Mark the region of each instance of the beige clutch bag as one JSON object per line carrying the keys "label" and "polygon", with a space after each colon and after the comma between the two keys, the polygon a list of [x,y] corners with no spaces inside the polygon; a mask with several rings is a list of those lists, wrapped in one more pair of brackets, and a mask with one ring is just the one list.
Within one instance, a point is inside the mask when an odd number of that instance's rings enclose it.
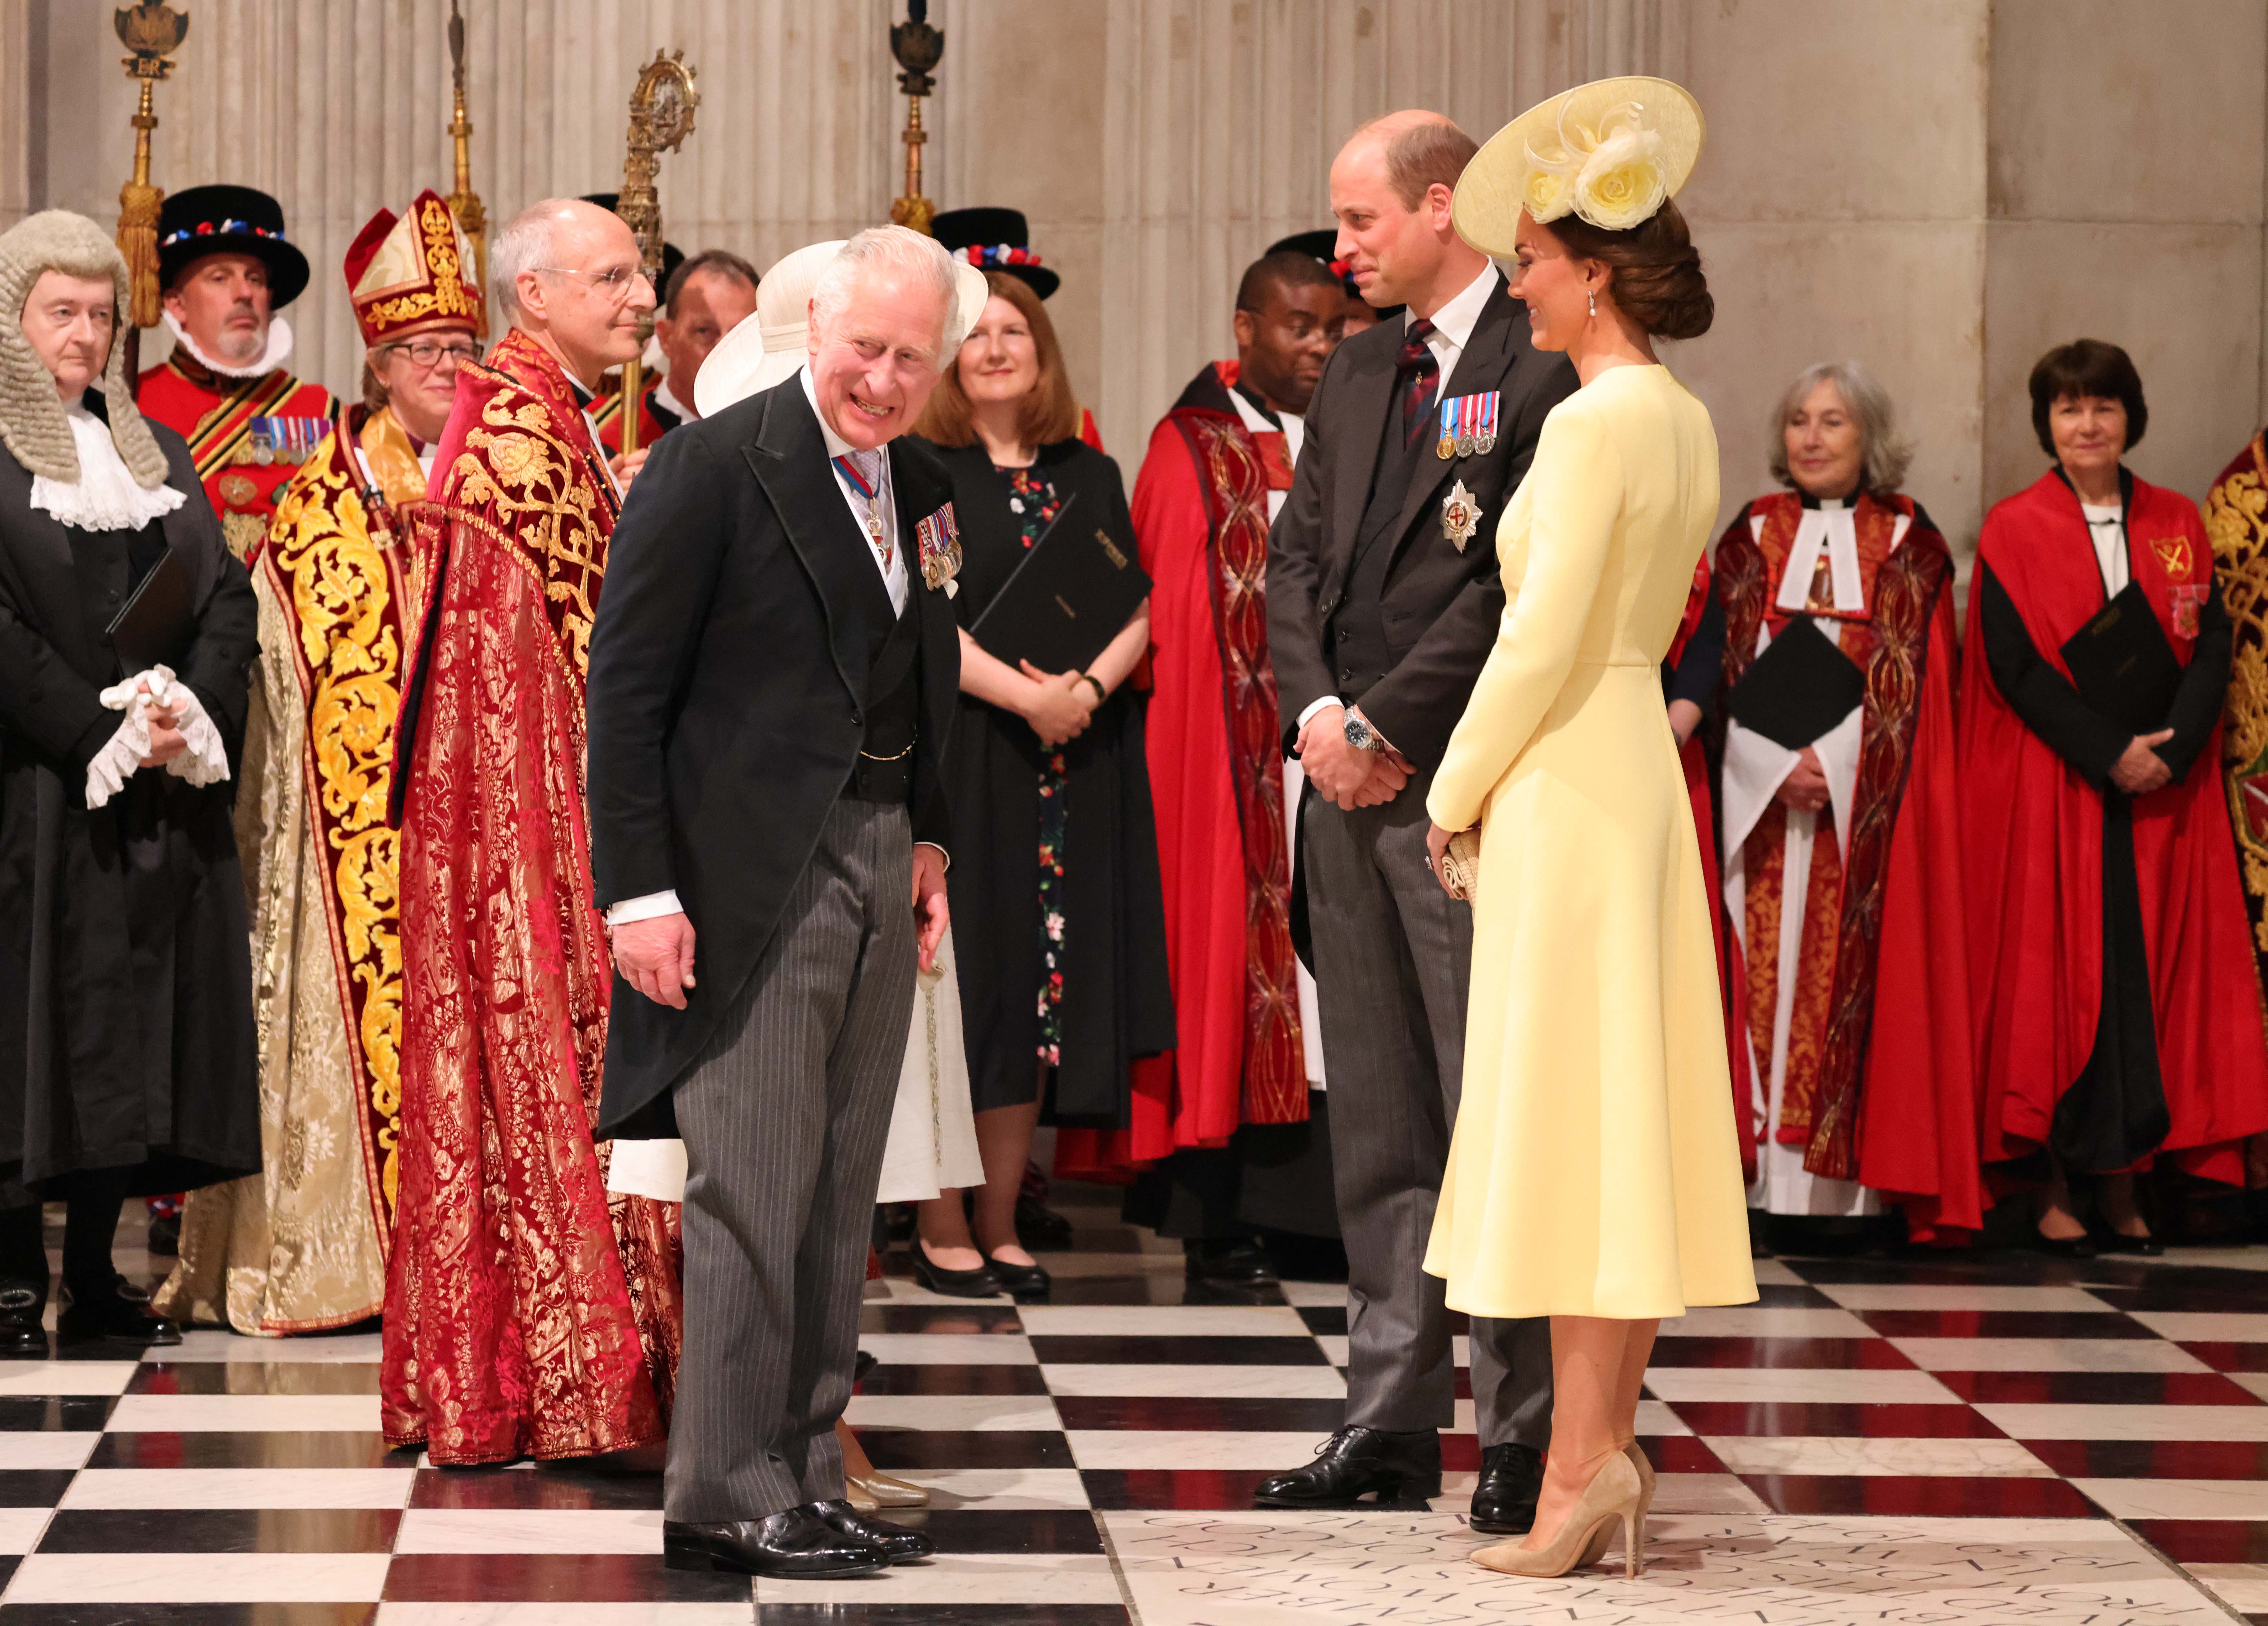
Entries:
{"label": "beige clutch bag", "polygon": [[1440,872],[1446,885],[1454,896],[1469,903],[1476,901],[1480,861],[1480,829],[1475,827],[1453,834],[1440,862]]}

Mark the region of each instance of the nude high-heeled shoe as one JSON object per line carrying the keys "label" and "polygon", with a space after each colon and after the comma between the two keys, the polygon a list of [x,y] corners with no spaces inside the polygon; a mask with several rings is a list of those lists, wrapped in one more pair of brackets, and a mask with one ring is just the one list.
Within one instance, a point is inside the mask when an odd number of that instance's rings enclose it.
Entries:
{"label": "nude high-heeled shoe", "polygon": [[846,1499],[860,1512],[926,1507],[931,1500],[928,1490],[876,1469],[864,1475],[846,1475]]}
{"label": "nude high-heeled shoe", "polygon": [[1474,1551],[1473,1561],[1502,1573],[1531,1578],[1555,1578],[1583,1565],[1596,1537],[1610,1538],[1614,1524],[1619,1520],[1624,1530],[1626,1578],[1636,1578],[1642,1565],[1644,1536],[1640,1514],[1642,1482],[1627,1455],[1618,1452],[1609,1456],[1587,1484],[1550,1545],[1530,1550],[1513,1540]]}
{"label": "nude high-heeled shoe", "polygon": [[[1638,1475],[1640,1488],[1638,1527],[1641,1532],[1645,1529],[1656,1485],[1656,1472],[1642,1448],[1634,1441],[1624,1447],[1624,1453]],[[1601,1527],[1594,1534],[1577,1567],[1587,1568],[1600,1562],[1610,1545],[1614,1527],[1610,1522]]]}

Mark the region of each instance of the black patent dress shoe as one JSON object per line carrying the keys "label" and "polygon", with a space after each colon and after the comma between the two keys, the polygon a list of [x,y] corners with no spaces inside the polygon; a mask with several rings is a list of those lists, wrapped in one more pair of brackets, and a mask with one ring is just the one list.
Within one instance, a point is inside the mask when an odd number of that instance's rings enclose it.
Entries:
{"label": "black patent dress shoe", "polygon": [[1249,1237],[1218,1240],[1193,1239],[1183,1242],[1188,1279],[1209,1285],[1233,1287],[1263,1287],[1276,1284],[1278,1278],[1260,1242]]}
{"label": "black patent dress shoe", "polygon": [[1001,1288],[1015,1301],[1020,1303],[1044,1302],[1049,1295],[1053,1278],[1044,1268],[1037,1264],[1019,1265],[992,1256],[988,1262],[989,1268],[997,1278]]}
{"label": "black patent dress shoe", "polygon": [[2071,1238],[2051,1238],[2036,1229],[2029,1245],[2034,1251],[2051,1257],[2080,1261],[2096,1258],[2101,1252],[2093,1239],[2086,1235]]}
{"label": "black patent dress shoe", "polygon": [[854,1365],[854,1385],[862,1382],[880,1363],[879,1358],[866,1350],[861,1349],[857,1351]]}
{"label": "black patent dress shoe", "polygon": [[836,1499],[811,1504],[808,1510],[825,1524],[843,1535],[868,1542],[882,1549],[891,1563],[904,1563],[927,1558],[936,1551],[935,1544],[927,1535],[899,1525],[861,1514],[846,1500]]}
{"label": "black patent dress shoe", "polygon": [[1040,1198],[1027,1192],[1020,1195],[1013,1218],[1019,1240],[1028,1251],[1064,1250],[1071,1245],[1072,1223],[1064,1216],[1047,1207]]}
{"label": "black patent dress shoe", "polygon": [[11,1279],[0,1282],[0,1357],[33,1356],[45,1357],[49,1346],[43,1322],[48,1288],[44,1282],[35,1284],[23,1280]]}
{"label": "black patent dress shoe", "polygon": [[145,1298],[140,1301],[120,1294],[114,1288],[110,1292],[90,1292],[82,1298],[75,1294],[57,1319],[57,1340],[62,1345],[98,1342],[144,1347],[180,1345],[182,1338],[177,1325],[169,1319],[151,1313]]}
{"label": "black patent dress shoe", "polygon": [[934,1294],[954,1298],[987,1299],[998,1296],[1002,1290],[1001,1282],[990,1266],[983,1265],[969,1270],[953,1270],[938,1265],[930,1258],[922,1242],[917,1238],[910,1251],[913,1277],[918,1285]]}
{"label": "black patent dress shoe", "polygon": [[1308,1466],[1262,1481],[1253,1497],[1257,1505],[1293,1508],[1336,1508],[1354,1505],[1364,1496],[1374,1493],[1381,1504],[1418,1502],[1441,1493],[1440,1438],[1435,1431],[1387,1431],[1351,1425],[1337,1431]]}
{"label": "black patent dress shoe", "polygon": [[1473,1530],[1488,1534],[1525,1534],[1533,1527],[1545,1465],[1542,1451],[1513,1442],[1484,1448],[1469,1517]]}
{"label": "black patent dress shoe", "polygon": [[873,1573],[887,1568],[893,1560],[878,1543],[838,1530],[820,1517],[814,1504],[787,1509],[762,1519],[711,1522],[665,1521],[665,1566],[672,1570],[737,1572],[776,1578],[832,1578]]}
{"label": "black patent dress shoe", "polygon": [[2100,1254],[2113,1254],[2147,1257],[2160,1257],[2165,1254],[2165,1246],[2152,1235],[2147,1233],[2137,1236],[2112,1231],[2095,1241]]}

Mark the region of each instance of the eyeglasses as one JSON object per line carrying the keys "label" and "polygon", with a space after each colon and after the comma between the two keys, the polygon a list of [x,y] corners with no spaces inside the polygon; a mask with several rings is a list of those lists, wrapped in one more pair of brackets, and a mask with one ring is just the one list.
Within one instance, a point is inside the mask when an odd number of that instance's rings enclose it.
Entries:
{"label": "eyeglasses", "polygon": [[641,266],[618,266],[601,271],[583,270],[566,268],[536,267],[531,269],[541,273],[588,279],[593,289],[617,304],[629,297],[633,278],[642,281],[645,280]]}
{"label": "eyeglasses", "polygon": [[443,343],[428,340],[418,340],[387,348],[404,351],[420,367],[430,369],[437,365],[445,356],[457,364],[478,360],[480,353],[478,347],[472,343]]}

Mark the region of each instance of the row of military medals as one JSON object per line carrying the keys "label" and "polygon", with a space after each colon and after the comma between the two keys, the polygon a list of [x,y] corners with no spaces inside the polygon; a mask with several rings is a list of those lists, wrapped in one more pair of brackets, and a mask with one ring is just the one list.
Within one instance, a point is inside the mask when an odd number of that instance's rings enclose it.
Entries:
{"label": "row of military medals", "polygon": [[[1445,399],[1440,406],[1441,423],[1436,451],[1440,460],[1490,453],[1497,443],[1500,392],[1493,391]],[[1480,517],[1478,502],[1460,477],[1442,502],[1442,533],[1462,554],[1477,530]]]}

